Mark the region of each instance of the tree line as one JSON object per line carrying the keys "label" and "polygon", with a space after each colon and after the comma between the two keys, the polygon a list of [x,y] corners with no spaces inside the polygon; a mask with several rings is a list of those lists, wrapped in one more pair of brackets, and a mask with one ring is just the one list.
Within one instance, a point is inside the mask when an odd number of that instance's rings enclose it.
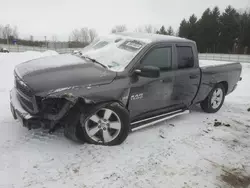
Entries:
{"label": "tree line", "polygon": [[[229,53],[246,54],[250,54],[250,8],[243,11],[237,11],[234,7],[229,6],[221,13],[217,6],[212,9],[207,8],[203,13],[199,20],[196,15],[192,14],[188,19],[183,19],[177,31],[174,31],[170,25],[167,29],[163,26],[158,30],[150,25],[147,25],[143,27],[136,28],[134,31],[139,32],[153,33],[167,35],[173,35],[193,40],[197,43],[198,51],[201,53]],[[112,33],[126,31],[127,29],[125,25],[120,25],[114,27],[111,31]]]}
{"label": "tree line", "polygon": [[45,46],[46,42],[44,41],[40,41],[36,40],[35,42],[33,39],[33,35],[32,37],[31,35],[29,40],[21,39],[20,40],[17,26],[12,26],[8,24],[6,25],[0,25],[0,44],[13,44],[13,43],[15,40],[18,44],[28,46],[36,46],[41,47]]}
{"label": "tree line", "polygon": [[[250,54],[250,8],[243,11],[238,11],[229,5],[222,13],[217,6],[212,9],[207,8],[203,13],[199,20],[195,14],[193,14],[187,19],[182,20],[179,27],[176,31],[170,26],[166,29],[164,25],[158,29],[149,24],[147,25],[139,26],[133,30],[137,32],[153,33],[167,35],[173,35],[182,37],[196,41],[199,53],[229,53]],[[44,41],[33,40],[33,36],[30,36],[30,40],[18,39],[18,37],[18,31],[16,26],[12,27],[10,25],[0,26],[0,43],[7,44],[11,44],[14,39],[17,39],[19,45],[36,46],[47,46],[46,42],[58,42],[56,36],[52,36],[52,39],[46,41],[46,36]],[[93,41],[98,35],[95,29],[84,27],[82,28],[72,30],[68,40],[68,47],[76,48],[84,47]],[[126,26],[121,24],[113,27],[110,31],[112,33],[123,32],[128,30]]]}
{"label": "tree line", "polygon": [[208,52],[211,53],[232,53],[245,54],[250,53],[250,13],[249,9],[242,11],[238,11],[229,5],[225,10],[221,13],[218,7],[214,7],[212,10],[208,8],[203,13],[199,20],[194,14],[190,16],[188,20],[184,19],[182,21],[179,28],[179,36],[190,39],[196,41],[198,48],[199,52],[202,53]]}
{"label": "tree line", "polygon": [[[163,26],[158,30],[150,24],[147,25],[139,26],[133,30],[135,31],[134,32],[152,33],[167,35],[175,35],[173,28],[170,25],[167,30],[165,30],[165,26]],[[112,27],[111,33],[114,33],[127,31],[127,29],[126,25],[116,25],[113,29]]]}

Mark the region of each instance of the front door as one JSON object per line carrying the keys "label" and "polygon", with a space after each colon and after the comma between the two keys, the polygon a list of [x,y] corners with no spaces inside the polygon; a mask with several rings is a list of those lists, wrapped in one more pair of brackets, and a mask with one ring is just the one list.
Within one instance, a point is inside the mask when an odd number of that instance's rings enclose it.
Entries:
{"label": "front door", "polygon": [[171,72],[172,66],[172,46],[160,45],[162,46],[157,46],[153,48],[144,56],[140,62],[140,66],[155,66],[160,68],[160,76],[157,78],[150,78],[138,76],[137,81],[131,84],[130,98],[129,105],[130,114],[132,119],[137,116],[141,115],[145,113],[158,110],[166,107],[170,103],[173,90],[174,78],[174,73]]}

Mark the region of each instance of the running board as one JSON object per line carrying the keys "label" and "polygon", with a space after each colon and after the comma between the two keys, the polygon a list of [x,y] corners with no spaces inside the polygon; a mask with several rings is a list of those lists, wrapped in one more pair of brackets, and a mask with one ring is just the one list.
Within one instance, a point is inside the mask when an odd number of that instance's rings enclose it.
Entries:
{"label": "running board", "polygon": [[163,121],[167,120],[180,115],[188,114],[191,111],[187,110],[180,110],[172,112],[164,114],[163,114],[153,117],[138,121],[131,123],[131,124],[132,129],[130,130],[134,131],[147,127],[154,124],[159,123]]}

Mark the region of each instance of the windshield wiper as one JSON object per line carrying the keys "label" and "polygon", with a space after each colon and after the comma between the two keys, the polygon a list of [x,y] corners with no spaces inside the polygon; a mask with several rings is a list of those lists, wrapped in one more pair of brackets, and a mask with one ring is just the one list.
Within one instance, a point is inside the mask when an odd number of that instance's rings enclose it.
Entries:
{"label": "windshield wiper", "polygon": [[95,59],[91,58],[87,56],[82,55],[81,57],[92,61],[93,62],[98,64],[107,69],[108,67],[105,65],[101,63]]}

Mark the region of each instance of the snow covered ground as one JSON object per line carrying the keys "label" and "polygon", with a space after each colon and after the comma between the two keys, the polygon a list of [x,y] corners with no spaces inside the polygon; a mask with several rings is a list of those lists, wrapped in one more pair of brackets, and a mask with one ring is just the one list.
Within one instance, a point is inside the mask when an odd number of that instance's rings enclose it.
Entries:
{"label": "snow covered ground", "polygon": [[[39,188],[85,188],[98,187],[111,188],[128,187],[157,188],[161,187],[168,188],[190,188],[241,187],[246,188],[250,185],[250,114],[247,110],[250,106],[250,64],[243,64],[243,79],[236,90],[226,98],[225,104],[217,114],[207,114],[202,112],[198,106],[191,110],[191,114],[184,115],[151,127],[131,133],[127,139],[122,145],[113,147],[105,147],[85,144],[81,145],[66,139],[61,131],[51,135],[41,130],[33,130],[29,131],[14,120],[9,108],[9,90],[13,85],[13,71],[14,65],[20,62],[46,55],[54,55],[54,53],[25,52],[21,53],[0,54],[0,182],[0,188],[9,188],[32,187]],[[222,125],[215,128],[214,123],[215,119],[230,126]]]}

